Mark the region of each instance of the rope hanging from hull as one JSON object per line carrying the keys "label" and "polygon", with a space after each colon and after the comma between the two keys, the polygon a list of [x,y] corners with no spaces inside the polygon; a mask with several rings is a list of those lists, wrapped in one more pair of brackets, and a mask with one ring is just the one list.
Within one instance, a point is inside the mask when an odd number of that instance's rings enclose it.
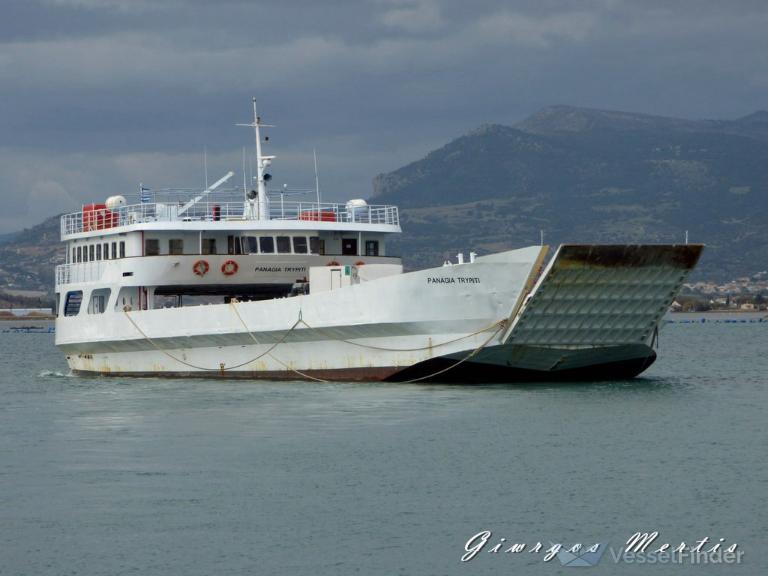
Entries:
{"label": "rope hanging from hull", "polygon": [[[408,349],[390,348],[364,344],[345,339],[332,337],[328,335],[327,331],[319,328],[314,328],[304,321],[300,312],[297,320],[291,327],[280,339],[259,355],[239,364],[227,367],[222,363],[216,368],[205,367],[196,365],[174,355],[159,345],[148,335],[141,328],[130,315],[128,309],[123,309],[125,316],[138,332],[158,351],[170,358],[188,367],[198,370],[210,372],[222,372],[235,370],[262,358],[268,356],[286,369],[306,379],[319,382],[329,382],[329,380],[318,378],[294,368],[275,356],[272,351],[287,340],[289,335],[302,323],[307,329],[323,334],[329,339],[351,345],[375,350],[391,352],[413,352],[442,347],[483,333],[496,328],[488,339],[472,350],[464,357],[453,364],[434,373],[402,382],[403,383],[413,383],[429,379],[449,371],[472,358],[494,340],[507,324],[507,318],[497,321],[482,329],[466,335],[437,344]],[[236,316],[246,332],[256,345],[262,345],[247,325],[237,308],[237,301],[233,300],[230,304]]]}
{"label": "rope hanging from hull", "polygon": [[195,365],[175,356],[161,347],[139,327],[129,314],[127,310],[124,310],[125,315],[131,323],[142,336],[157,350],[172,359],[182,364],[194,369],[213,372],[230,371],[239,368],[256,361],[268,354],[278,346],[283,343],[288,336],[299,324],[298,320],[284,335],[284,336],[264,352],[257,356],[239,364],[228,367],[220,366],[216,368],[203,367]]}

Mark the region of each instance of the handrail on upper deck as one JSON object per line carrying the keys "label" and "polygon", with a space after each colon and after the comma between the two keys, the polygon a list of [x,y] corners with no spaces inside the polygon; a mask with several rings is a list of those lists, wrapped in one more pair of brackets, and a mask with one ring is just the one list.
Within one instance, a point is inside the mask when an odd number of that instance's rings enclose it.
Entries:
{"label": "handrail on upper deck", "polygon": [[[104,208],[85,210],[63,215],[61,219],[61,235],[67,235],[90,231],[110,229],[135,224],[150,222],[197,221],[241,221],[246,219],[245,202],[216,202],[211,201],[197,203],[181,216],[178,215],[179,203],[146,203],[121,206],[112,210]],[[399,215],[397,206],[389,205],[370,205],[350,207],[345,204],[302,202],[273,202],[270,206],[270,220],[311,221],[395,225],[399,225]]]}

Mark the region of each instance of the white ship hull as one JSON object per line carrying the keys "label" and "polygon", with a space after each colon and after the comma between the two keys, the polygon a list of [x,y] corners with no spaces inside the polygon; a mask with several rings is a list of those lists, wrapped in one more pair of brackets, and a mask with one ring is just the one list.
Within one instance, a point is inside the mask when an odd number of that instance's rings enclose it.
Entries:
{"label": "white ship hull", "polygon": [[630,377],[643,371],[654,361],[653,339],[660,320],[701,251],[701,246],[586,247],[563,246],[537,280],[545,248],[533,247],[477,258],[475,262],[390,276],[330,291],[279,299],[57,318],[56,345],[65,353],[71,369],[78,374],[337,380],[463,381],[467,382]]}

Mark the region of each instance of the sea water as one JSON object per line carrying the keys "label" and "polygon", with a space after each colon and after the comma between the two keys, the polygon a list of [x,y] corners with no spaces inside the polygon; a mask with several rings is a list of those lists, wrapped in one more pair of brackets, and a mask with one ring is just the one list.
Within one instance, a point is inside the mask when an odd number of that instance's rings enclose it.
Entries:
{"label": "sea water", "polygon": [[[0,334],[0,575],[316,575],[571,574],[567,553],[544,557],[553,545],[590,547],[599,542],[604,552],[591,569],[594,574],[714,574],[759,575],[768,573],[768,423],[768,324],[673,324],[662,330],[659,361],[639,379],[608,383],[505,385],[425,385],[86,378],[71,377],[49,334]],[[719,543],[741,552],[738,563],[711,565],[624,554],[626,541],[636,532],[660,533],[645,552],[707,540],[704,551]],[[505,552],[514,543],[527,545],[522,552]],[[467,562],[460,561],[475,545],[480,550]]]}

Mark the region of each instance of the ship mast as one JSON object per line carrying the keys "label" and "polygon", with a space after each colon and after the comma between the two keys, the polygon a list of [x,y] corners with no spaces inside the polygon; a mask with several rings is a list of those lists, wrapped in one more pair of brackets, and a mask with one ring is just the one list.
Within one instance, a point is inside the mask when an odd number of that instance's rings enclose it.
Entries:
{"label": "ship mast", "polygon": [[258,211],[257,209],[256,219],[261,220],[269,220],[269,201],[266,188],[266,182],[271,179],[271,175],[266,172],[266,168],[270,166],[272,161],[276,157],[272,155],[263,156],[260,132],[260,127],[273,127],[273,125],[262,124],[257,112],[257,107],[256,98],[253,96],[253,122],[249,124],[236,124],[239,126],[244,126],[253,127],[256,147],[257,189]]}

